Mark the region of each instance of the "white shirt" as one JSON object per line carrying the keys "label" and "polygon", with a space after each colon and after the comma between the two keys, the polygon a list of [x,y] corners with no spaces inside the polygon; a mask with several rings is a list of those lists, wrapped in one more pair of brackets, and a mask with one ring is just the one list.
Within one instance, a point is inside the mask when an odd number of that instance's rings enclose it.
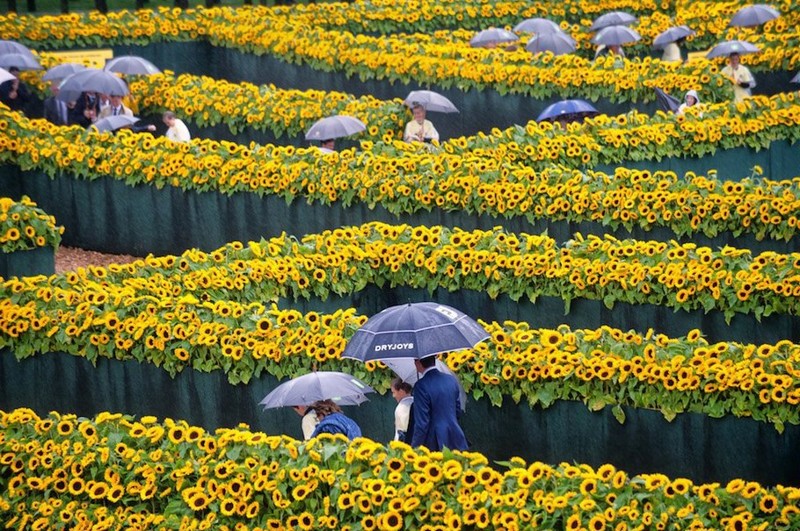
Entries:
{"label": "white shirt", "polygon": [[133,116],[132,110],[127,107],[121,104],[116,113],[114,112],[116,107],[109,105],[101,109],[100,113],[98,114],[98,118],[104,118],[109,116],[118,115]]}
{"label": "white shirt", "polygon": [[[733,82],[734,100],[735,102],[739,102],[751,96],[751,90],[755,85],[755,80],[748,68],[740,64],[738,66],[735,70],[728,64],[720,71]],[[744,82],[750,83],[750,87],[746,88],[740,87],[739,84]]]}
{"label": "white shirt", "polygon": [[680,48],[675,42],[671,42],[664,47],[664,51],[662,57],[662,61],[667,62],[678,62],[682,60]]}
{"label": "white shirt", "polygon": [[190,134],[187,127],[182,120],[175,118],[173,126],[169,128],[166,132],[166,137],[171,140],[177,142],[186,142],[190,141]]}
{"label": "white shirt", "polygon": [[306,414],[302,417],[301,424],[304,440],[310,440],[313,433],[319,421],[314,410],[309,409]]}
{"label": "white shirt", "polygon": [[439,134],[431,122],[425,119],[421,125],[415,120],[411,120],[406,126],[403,139],[407,142],[419,141],[418,133],[422,131],[424,139],[439,140]]}
{"label": "white shirt", "polygon": [[413,403],[413,396],[406,396],[399,401],[395,410],[394,416],[395,418],[395,431],[394,440],[399,440],[400,432],[407,432],[410,415],[411,406]]}

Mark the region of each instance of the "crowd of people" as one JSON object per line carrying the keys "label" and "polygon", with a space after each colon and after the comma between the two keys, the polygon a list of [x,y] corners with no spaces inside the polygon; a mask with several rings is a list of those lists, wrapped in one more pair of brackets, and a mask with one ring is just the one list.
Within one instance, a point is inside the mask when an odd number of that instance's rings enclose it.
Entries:
{"label": "crowd of people", "polygon": [[[456,450],[467,450],[468,442],[459,422],[461,407],[459,395],[459,384],[453,375],[439,371],[436,366],[436,356],[429,356],[415,361],[418,378],[414,386],[397,378],[391,382],[391,392],[397,403],[394,413],[394,431],[393,440],[403,441],[414,447],[423,446],[429,449],[438,451],[445,447]],[[332,400],[321,400],[308,405],[293,405],[294,411],[302,417],[301,424],[304,439],[308,440],[323,433],[344,435],[351,440],[362,435],[361,429],[355,421],[344,414],[339,406]]]}

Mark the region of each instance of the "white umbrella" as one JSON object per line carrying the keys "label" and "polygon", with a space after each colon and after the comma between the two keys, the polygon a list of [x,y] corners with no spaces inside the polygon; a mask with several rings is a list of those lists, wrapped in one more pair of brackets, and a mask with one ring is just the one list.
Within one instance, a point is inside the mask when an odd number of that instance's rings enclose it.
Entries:
{"label": "white umbrella", "polygon": [[129,90],[127,84],[121,79],[114,74],[103,70],[88,68],[85,70],[77,72],[69,76],[62,81],[59,86],[60,91],[58,98],[68,101],[74,98],[74,93],[87,92],[97,92],[112,95],[118,95],[123,96],[129,94]]}
{"label": "white umbrella", "polygon": [[17,77],[10,73],[6,70],[2,68],[0,68],[0,83],[1,83],[15,79]]}
{"label": "white umbrella", "polygon": [[507,30],[500,28],[490,28],[477,33],[470,41],[470,45],[474,47],[485,47],[497,44],[516,42],[520,39],[516,34]]}
{"label": "white umbrella", "polygon": [[780,17],[780,12],[768,5],[762,4],[747,6],[742,8],[736,12],[729,23],[729,26],[748,27],[757,26]]}
{"label": "white umbrella", "polygon": [[148,60],[138,56],[129,55],[127,56],[122,56],[108,60],[105,65],[104,70],[117,73],[137,75],[148,75],[160,73],[160,69]]}
{"label": "white umbrella", "polygon": [[427,90],[410,91],[404,102],[405,106],[412,107],[417,103],[426,109],[426,111],[448,113],[455,113],[460,112],[449,99],[442,95],[433,91]]}
{"label": "white umbrella", "polygon": [[626,26],[618,25],[605,27],[598,32],[592,40],[593,43],[598,44],[603,44],[607,46],[616,46],[641,40],[641,36],[634,30]]}
{"label": "white umbrella", "polygon": [[529,40],[525,49],[535,54],[549,51],[556,55],[560,55],[574,52],[576,48],[576,43],[570,36],[560,31],[558,32],[539,34]]}
{"label": "white umbrella", "polygon": [[328,371],[316,371],[292,379],[279,385],[264,398],[260,403],[265,409],[292,406],[306,406],[322,400],[332,400],[341,405],[357,405],[368,400],[364,394],[374,392],[372,388],[351,375],[342,372]]}
{"label": "white umbrella", "polygon": [[43,75],[42,79],[45,81],[59,81],[64,79],[70,75],[87,69],[87,67],[78,63],[63,63],[51,68]]}
{"label": "white umbrella", "polygon": [[535,18],[529,18],[522,21],[513,28],[514,32],[521,33],[528,33],[539,34],[557,32],[561,31],[560,25],[548,19],[537,17]]}
{"label": "white umbrella", "polygon": [[25,55],[35,59],[35,57],[31,50],[25,46],[15,41],[9,40],[0,40],[0,55],[3,55],[11,53],[17,53]]}
{"label": "white umbrella", "polygon": [[739,40],[733,40],[731,41],[724,41],[714,46],[706,56],[709,59],[728,56],[734,53],[740,54],[757,53],[761,50],[756,46],[748,42]]}
{"label": "white umbrella", "polygon": [[21,70],[40,70],[43,68],[35,58],[22,53],[9,53],[5,54],[0,54],[0,67],[8,69],[15,67]]}
{"label": "white umbrella", "polygon": [[114,131],[118,129],[132,125],[140,119],[134,116],[129,116],[120,114],[122,115],[112,115],[98,120],[90,126],[95,128],[99,131]]}
{"label": "white umbrella", "polygon": [[336,115],[324,118],[315,122],[305,135],[305,140],[327,140],[349,136],[365,130],[367,126],[360,120],[351,116],[341,115]]}
{"label": "white umbrella", "polygon": [[653,48],[663,48],[668,44],[678,40],[695,34],[695,31],[684,25],[671,27],[661,33],[653,40]]}

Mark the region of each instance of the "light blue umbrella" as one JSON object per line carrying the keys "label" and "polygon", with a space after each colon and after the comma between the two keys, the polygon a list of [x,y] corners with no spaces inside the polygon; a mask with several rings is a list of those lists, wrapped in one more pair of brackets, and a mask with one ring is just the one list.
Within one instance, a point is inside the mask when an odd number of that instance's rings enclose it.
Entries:
{"label": "light blue umbrella", "polygon": [[548,19],[538,17],[534,18],[529,18],[522,21],[513,28],[513,32],[522,33],[542,34],[547,33],[560,32],[561,30],[560,26],[556,23]]}
{"label": "light blue umbrella", "polygon": [[382,360],[397,358],[414,358],[419,359],[447,352],[469,349],[490,337],[487,331],[478,323],[462,312],[452,307],[432,302],[420,302],[390,307],[371,317],[362,327],[358,329],[348,343],[341,357],[356,359],[361,361]]}
{"label": "light blue umbrella", "polygon": [[762,4],[757,4],[744,7],[736,12],[729,23],[729,26],[744,27],[748,27],[757,26],[780,17],[780,12],[768,5]]}
{"label": "light blue umbrella", "polygon": [[577,99],[568,99],[549,105],[537,118],[537,122],[555,120],[561,118],[571,119],[586,116],[600,114],[590,103],[583,100]]}
{"label": "light blue umbrella", "polygon": [[349,136],[365,130],[366,126],[361,120],[347,115],[336,115],[317,120],[305,134],[305,140],[327,140]]}
{"label": "light blue umbrella", "polygon": [[148,60],[138,56],[132,55],[121,56],[108,60],[104,66],[104,70],[117,73],[136,75],[149,75],[159,73],[162,71]]}
{"label": "light blue umbrella", "polygon": [[661,33],[653,40],[653,48],[663,48],[668,44],[695,34],[695,31],[684,25],[671,27]]}
{"label": "light blue umbrella", "polygon": [[626,12],[620,11],[613,11],[596,18],[590,28],[591,31],[597,31],[610,26],[621,25],[626,26],[638,22],[638,18]]}
{"label": "light blue umbrella", "polygon": [[706,56],[708,59],[728,56],[734,53],[741,54],[756,53],[760,52],[760,49],[754,45],[748,42],[739,40],[733,40],[729,41],[724,41],[714,46]]}
{"label": "light blue umbrella", "polygon": [[560,31],[559,32],[545,33],[539,34],[529,40],[526,45],[526,50],[535,54],[549,51],[556,55],[560,55],[574,52],[576,48],[576,43],[570,36]]}
{"label": "light blue umbrella", "polygon": [[640,41],[642,37],[634,30],[626,26],[620,25],[612,25],[602,29],[593,37],[592,42],[596,44],[602,44],[608,46],[618,46],[624,44]]}
{"label": "light blue umbrella", "polygon": [[40,70],[43,68],[35,58],[23,53],[9,53],[0,55],[0,67],[8,69],[12,67],[16,67],[20,70]]}
{"label": "light blue umbrella", "polygon": [[342,372],[330,371],[316,371],[292,379],[279,385],[272,391],[259,403],[265,409],[294,406],[307,406],[321,400],[331,400],[340,405],[358,405],[368,400],[364,394],[374,392],[373,389],[353,376]]}
{"label": "light blue umbrella", "polygon": [[78,63],[63,63],[47,70],[47,71],[42,78],[45,81],[61,81],[70,75],[87,69],[87,67]]}
{"label": "light blue umbrella", "polygon": [[407,106],[412,107],[416,104],[421,105],[426,111],[448,113],[458,113],[459,111],[449,99],[442,95],[436,92],[428,90],[418,90],[416,91],[411,91],[403,102]]}
{"label": "light blue umbrella", "polygon": [[474,47],[484,47],[497,44],[516,42],[520,39],[516,34],[507,30],[500,28],[490,28],[477,33],[470,41],[470,45]]}

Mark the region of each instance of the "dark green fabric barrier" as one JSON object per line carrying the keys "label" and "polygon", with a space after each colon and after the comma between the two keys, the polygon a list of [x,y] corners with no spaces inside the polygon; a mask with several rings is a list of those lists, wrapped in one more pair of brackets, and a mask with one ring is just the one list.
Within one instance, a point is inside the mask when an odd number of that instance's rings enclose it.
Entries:
{"label": "dark green fabric barrier", "polygon": [[6,278],[23,276],[52,275],[55,271],[55,250],[51,247],[41,247],[25,251],[18,251],[11,253],[0,253],[0,277]]}
{"label": "dark green fabric barrier", "polygon": [[[462,423],[473,448],[493,460],[504,460],[514,456],[556,464],[561,461],[587,463],[594,466],[609,462],[631,473],[658,472],[673,477],[687,477],[697,482],[727,481],[738,476],[766,484],[800,485],[800,462],[795,458],[800,442],[800,426],[788,426],[781,435],[771,425],[741,418],[714,419],[698,414],[681,414],[668,423],[659,412],[625,407],[626,423],[619,424],[608,409],[592,413],[582,403],[562,401],[545,410],[509,401],[498,409],[485,400],[469,400]],[[254,430],[300,437],[300,418],[289,409],[264,411],[256,404],[279,382],[268,376],[247,385],[231,386],[220,371],[210,374],[185,371],[173,379],[154,365],[102,359],[95,368],[84,359],[62,354],[46,354],[18,362],[8,350],[0,352],[0,410],[28,406],[43,415],[52,410],[90,416],[105,411],[185,419],[209,430],[246,423]],[[348,407],[345,412],[358,422],[366,436],[384,442],[391,439],[395,401],[389,396],[370,395],[370,401],[358,407]]]}
{"label": "dark green fabric barrier", "polygon": [[[463,90],[432,85],[407,84],[385,80],[361,80],[356,76],[348,77],[344,73],[318,71],[307,65],[290,64],[268,55],[257,56],[229,48],[215,47],[206,42],[186,43],[158,43],[145,46],[114,46],[115,55],[133,54],[145,57],[163,69],[170,69],[177,73],[190,73],[238,82],[245,81],[257,84],[273,84],[280,88],[305,90],[310,89],[345,92],[356,95],[372,95],[380,99],[405,98],[409,91],[423,88],[437,91],[449,98],[461,110],[459,114],[431,114],[430,118],[443,139],[475,134],[479,131],[488,131],[495,127],[503,128],[533,120],[550,104],[563,98],[556,96],[543,101],[519,94],[500,95],[496,90],[488,89],[480,91],[475,89]],[[793,73],[792,72],[758,73],[756,93],[769,95],[794,89],[788,82]],[[658,108],[655,102],[644,103],[638,102],[613,103],[605,99],[592,103],[599,111],[611,115],[622,114],[634,109],[650,115]],[[674,94],[680,99],[684,95]]]}
{"label": "dark green fabric barrier", "polygon": [[[140,185],[132,187],[109,177],[88,181],[76,179],[65,175],[54,180],[40,172],[23,172],[13,166],[1,166],[0,171],[0,194],[16,198],[26,194],[46,211],[55,216],[66,229],[63,239],[65,245],[105,252],[144,255],[178,254],[189,248],[212,250],[232,241],[247,241],[279,235],[283,231],[300,236],[346,225],[357,225],[372,221],[457,227],[467,230],[486,229],[501,225],[510,231],[537,234],[545,231],[559,242],[567,241],[577,232],[585,234],[614,234],[621,238],[667,241],[676,237],[672,231],[661,227],[652,231],[619,229],[615,231],[594,222],[575,223],[559,221],[539,220],[533,223],[522,217],[509,219],[435,209],[397,217],[379,206],[372,210],[360,203],[346,208],[338,203],[329,206],[296,200],[290,205],[277,196],[260,197],[251,193],[239,193],[229,196],[213,192],[188,192],[171,187],[159,190],[152,186]],[[751,235],[736,237],[726,233],[713,238],[694,236],[683,239],[714,248],[730,245],[758,252],[769,250],[786,253],[800,250],[800,239],[794,238],[788,242],[768,240],[758,241]]]}

